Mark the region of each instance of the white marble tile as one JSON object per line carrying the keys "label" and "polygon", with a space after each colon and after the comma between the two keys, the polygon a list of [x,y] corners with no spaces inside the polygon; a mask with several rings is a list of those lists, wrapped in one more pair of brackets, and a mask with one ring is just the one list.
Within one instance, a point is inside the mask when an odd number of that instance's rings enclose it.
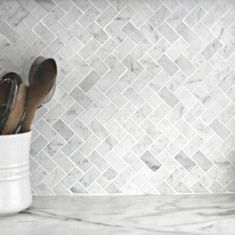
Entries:
{"label": "white marble tile", "polygon": [[147,136],[145,136],[142,138],[133,146],[132,151],[138,156],[139,156],[145,152],[153,142],[151,138],[150,137],[146,135]]}
{"label": "white marble tile", "polygon": [[161,6],[161,8],[157,10],[155,14],[151,17],[149,22],[155,27],[158,27],[170,14],[169,10],[164,6]]}
{"label": "white marble tile", "polygon": [[100,141],[95,135],[91,135],[83,145],[81,146],[80,151],[85,155],[89,155],[100,142]]}
{"label": "white marble tile", "polygon": [[140,30],[139,32],[139,30],[135,28],[135,26],[128,22],[123,28],[124,29],[122,29],[125,34],[127,34],[127,36],[135,42],[137,43],[139,42],[143,39],[143,35],[142,34]]}
{"label": "white marble tile", "polygon": [[143,67],[142,66],[137,60],[130,55],[127,56],[127,58],[126,56],[122,62],[128,69],[130,71],[136,75],[137,76],[143,71]]}
{"label": "white marble tile", "polygon": [[90,7],[86,10],[86,14],[83,14],[79,19],[80,24],[85,28],[90,24],[90,22],[94,20],[99,14],[100,13],[98,9],[92,6],[88,6]]}
{"label": "white marble tile", "polygon": [[172,76],[177,72],[178,68],[166,55],[163,55],[158,61],[158,62],[163,68],[166,72]]}
{"label": "white marble tile", "polygon": [[166,23],[162,23],[158,28],[158,30],[170,43],[174,43],[177,39],[178,38],[178,34]]}
{"label": "white marble tile", "polygon": [[[64,146],[66,142],[64,138],[59,135],[57,135],[45,146],[44,150],[49,156],[53,156],[54,155]],[[36,154],[40,151],[38,150]],[[40,144],[39,146],[41,147]]]}
{"label": "white marble tile", "polygon": [[118,13],[112,6],[110,6],[104,10],[100,16],[99,14],[99,16],[96,20],[97,23],[102,27],[106,26]]}

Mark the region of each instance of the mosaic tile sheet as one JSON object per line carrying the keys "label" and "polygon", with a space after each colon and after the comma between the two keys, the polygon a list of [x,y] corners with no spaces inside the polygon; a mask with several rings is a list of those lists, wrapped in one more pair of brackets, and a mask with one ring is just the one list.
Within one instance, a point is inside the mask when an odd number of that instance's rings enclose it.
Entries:
{"label": "mosaic tile sheet", "polygon": [[106,194],[179,194],[235,192],[235,40],[235,2],[231,0],[124,0],[48,0],[40,1],[12,0],[6,1],[0,0],[0,72],[17,71],[26,81],[31,63],[39,55],[54,57],[57,61],[59,70],[56,94],[51,102],[39,110],[34,125],[31,152],[31,176],[34,195]]}

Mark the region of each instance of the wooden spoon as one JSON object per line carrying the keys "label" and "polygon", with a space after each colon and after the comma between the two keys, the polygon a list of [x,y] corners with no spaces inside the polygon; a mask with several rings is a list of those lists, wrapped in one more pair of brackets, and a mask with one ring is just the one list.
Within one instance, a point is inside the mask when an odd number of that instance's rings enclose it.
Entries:
{"label": "wooden spoon", "polygon": [[29,86],[27,91],[26,102],[26,111],[24,119],[22,124],[21,131],[22,132],[26,132],[31,130],[31,127],[34,116],[37,109],[41,104],[43,99],[48,95],[52,88],[55,82],[57,73],[57,68],[56,63],[54,59],[50,58],[45,60],[39,65],[37,69],[34,73],[34,76],[29,79]]}
{"label": "wooden spoon", "polygon": [[[32,63],[29,73],[29,77],[28,79],[30,84],[34,78],[40,67],[40,63],[41,64],[48,59],[42,56],[40,56],[35,59],[36,60]],[[55,92],[56,84],[55,82],[51,90],[48,94],[48,95],[45,96],[41,103],[39,107],[40,107],[44,104],[48,103],[50,101],[54,94]]]}

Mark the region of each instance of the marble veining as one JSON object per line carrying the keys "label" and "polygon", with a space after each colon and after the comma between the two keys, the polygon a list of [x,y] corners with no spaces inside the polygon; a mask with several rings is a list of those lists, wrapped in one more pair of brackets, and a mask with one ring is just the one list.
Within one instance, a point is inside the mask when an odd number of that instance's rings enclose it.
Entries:
{"label": "marble veining", "polygon": [[154,234],[163,235],[235,235],[235,194],[221,195],[209,195],[161,196],[76,196],[66,197],[60,196],[52,197],[54,196],[35,197],[31,208],[19,214],[6,217],[0,217],[0,234],[9,235],[39,235],[44,234],[59,235],[66,234],[70,235],[81,234],[90,234],[109,235],[113,234],[150,235]]}

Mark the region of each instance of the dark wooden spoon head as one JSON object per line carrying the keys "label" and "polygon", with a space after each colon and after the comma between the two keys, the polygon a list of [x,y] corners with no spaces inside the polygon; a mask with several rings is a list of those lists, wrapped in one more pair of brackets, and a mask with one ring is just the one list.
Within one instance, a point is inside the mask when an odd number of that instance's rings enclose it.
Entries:
{"label": "dark wooden spoon head", "polygon": [[28,95],[32,100],[39,99],[42,101],[50,92],[54,84],[56,79],[57,71],[56,63],[54,59],[46,59],[40,64],[34,74],[34,77],[31,78],[29,82],[29,88]]}
{"label": "dark wooden spoon head", "polygon": [[[39,86],[41,84],[39,83],[44,83],[44,80],[48,80],[48,78],[50,78],[49,81],[52,77],[56,78],[57,74],[57,66],[55,60],[52,58],[46,58],[42,56],[40,56],[36,58],[36,59],[33,63],[30,69],[29,76],[29,84],[32,85],[30,84],[37,85],[35,84],[36,82]],[[38,106],[41,106],[43,104],[48,103],[51,99],[55,91],[55,82],[53,82],[53,85],[48,87],[50,90],[45,91],[47,94],[43,99],[41,104]]]}
{"label": "dark wooden spoon head", "polygon": [[31,71],[29,79],[29,87],[27,92],[26,105],[26,115],[23,122],[21,131],[23,132],[30,131],[33,119],[33,118],[37,109],[42,103],[42,102],[52,89],[55,83],[57,74],[57,68],[55,60],[51,58],[43,60],[41,63],[37,63],[35,68],[31,69]]}

